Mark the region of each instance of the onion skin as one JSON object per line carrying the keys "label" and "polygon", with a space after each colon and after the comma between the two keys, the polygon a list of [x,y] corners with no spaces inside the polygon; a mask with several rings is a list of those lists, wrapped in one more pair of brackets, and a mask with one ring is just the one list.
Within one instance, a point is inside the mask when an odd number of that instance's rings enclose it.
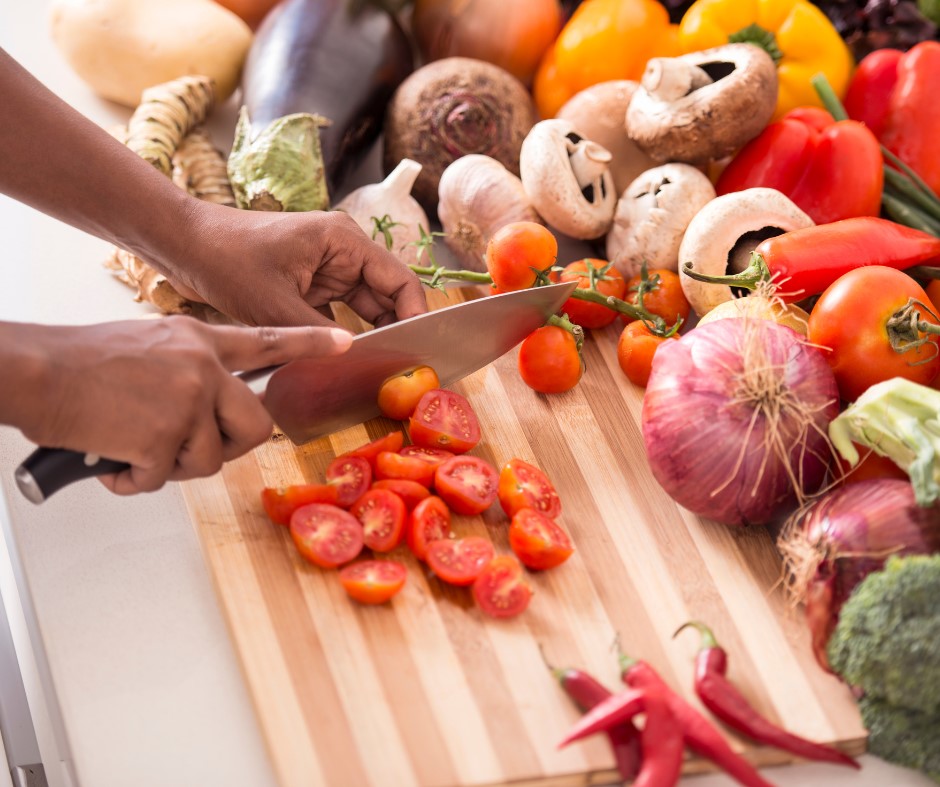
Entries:
{"label": "onion skin", "polygon": [[[881,569],[889,555],[927,554],[940,551],[940,506],[921,507],[916,504],[912,486],[907,480],[881,478],[850,483],[827,494],[814,502],[780,540],[781,551],[788,557],[788,572],[797,579],[796,595],[804,602],[814,655],[824,668],[829,669],[826,647],[837,624],[840,610],[856,586],[870,573]],[[794,566],[793,561],[806,561],[810,555],[808,569]]]}
{"label": "onion skin", "polygon": [[[832,456],[826,437],[826,425],[838,414],[838,393],[834,376],[820,351],[804,343],[795,331],[764,319],[728,319],[697,327],[676,342],[665,342],[656,352],[643,402],[641,424],[647,454],[654,476],[672,498],[692,512],[727,525],[767,524],[821,484]],[[780,405],[780,417],[770,419],[764,406],[768,401]],[[761,444],[772,437],[776,423],[777,451]]]}

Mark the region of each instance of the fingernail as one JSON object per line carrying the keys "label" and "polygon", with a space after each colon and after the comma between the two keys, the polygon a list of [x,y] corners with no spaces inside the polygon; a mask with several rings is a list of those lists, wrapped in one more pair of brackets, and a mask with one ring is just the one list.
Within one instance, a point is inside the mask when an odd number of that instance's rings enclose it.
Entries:
{"label": "fingernail", "polygon": [[330,332],[332,340],[337,350],[344,351],[350,348],[354,336],[348,331],[338,328],[331,328]]}

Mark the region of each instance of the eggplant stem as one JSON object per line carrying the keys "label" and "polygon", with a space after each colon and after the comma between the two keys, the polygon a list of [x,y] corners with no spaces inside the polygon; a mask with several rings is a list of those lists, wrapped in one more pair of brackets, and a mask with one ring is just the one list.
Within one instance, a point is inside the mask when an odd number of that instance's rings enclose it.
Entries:
{"label": "eggplant stem", "polygon": [[771,280],[771,273],[762,255],[756,252],[751,252],[749,263],[745,269],[736,274],[714,275],[702,274],[693,269],[694,262],[688,261],[682,264],[682,270],[684,274],[697,281],[713,284],[719,284],[751,290],[756,289],[761,282]]}

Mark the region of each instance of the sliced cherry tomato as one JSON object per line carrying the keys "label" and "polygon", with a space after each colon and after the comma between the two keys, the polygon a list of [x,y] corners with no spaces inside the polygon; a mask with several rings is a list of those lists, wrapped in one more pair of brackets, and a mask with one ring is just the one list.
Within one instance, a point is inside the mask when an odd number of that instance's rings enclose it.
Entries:
{"label": "sliced cherry tomato", "polygon": [[468,400],[455,392],[440,389],[436,389],[425,394],[419,402],[409,422],[411,439],[415,445],[446,450],[459,454],[470,450],[481,440],[480,425]]}
{"label": "sliced cherry tomato", "polygon": [[[652,314],[662,317],[668,326],[672,326],[680,318],[684,322],[690,314],[691,307],[682,289],[679,275],[675,272],[667,269],[652,269],[647,272],[647,284],[643,296],[643,307]],[[639,302],[639,292],[642,282],[642,274],[638,274],[628,281],[626,289],[626,301],[636,304]],[[620,316],[625,323],[632,322],[632,318],[625,315]]]}
{"label": "sliced cherry tomato", "polygon": [[378,396],[378,405],[381,412],[386,417],[398,420],[407,420],[412,414],[418,402],[426,392],[439,388],[440,382],[436,373],[430,366],[422,366],[391,378],[382,384]]}
{"label": "sliced cherry tomato", "polygon": [[[920,285],[904,272],[884,266],[867,266],[851,270],[840,277],[820,295],[810,314],[807,336],[810,344],[821,347],[835,375],[841,397],[846,401],[853,401],[872,385],[894,377],[900,377],[928,386],[940,372],[940,356],[936,335],[927,336],[918,332],[914,338],[927,340],[900,353],[892,347],[887,326],[889,320],[912,299],[917,304],[928,303],[929,299]],[[937,325],[940,320],[919,305],[920,320]]]}
{"label": "sliced cherry tomato", "polygon": [[[606,261],[598,259],[583,259],[566,265],[561,274],[561,282],[578,281],[577,289],[594,289],[605,297],[610,296],[623,299],[626,289],[626,283],[619,271]],[[604,305],[570,297],[561,308],[571,321],[585,328],[596,329],[604,327],[612,323],[617,318],[617,312]]]}
{"label": "sliced cherry tomato", "polygon": [[476,536],[457,539],[442,539],[431,542],[427,552],[427,564],[436,576],[447,583],[460,586],[471,585],[495,555],[495,548],[488,539]]}
{"label": "sliced cherry tomato", "polygon": [[352,563],[339,571],[340,582],[351,598],[363,604],[380,604],[386,602],[398,593],[404,585],[407,577],[407,570],[405,564],[392,560],[368,560]]}
{"label": "sliced cherry tomato", "polygon": [[510,547],[523,564],[530,569],[543,570],[555,567],[566,561],[574,551],[569,537],[553,520],[535,510],[522,508],[512,518],[509,533]]}
{"label": "sliced cherry tomato", "polygon": [[558,247],[557,241],[552,232],[542,225],[534,222],[512,222],[497,230],[487,243],[485,258],[487,269],[496,287],[503,292],[524,289],[532,286],[536,280],[536,271],[545,271],[554,265],[557,257]]}
{"label": "sliced cherry tomato", "polygon": [[473,595],[478,605],[486,614],[499,618],[513,617],[523,612],[527,607],[533,593],[525,578],[523,569],[518,560],[510,555],[499,555],[488,563],[474,582],[472,588]]}
{"label": "sliced cherry tomato", "polygon": [[414,456],[404,456],[398,453],[381,452],[376,459],[376,478],[381,479],[402,479],[414,481],[430,488],[434,476],[435,466]]}
{"label": "sliced cherry tomato", "polygon": [[404,441],[404,433],[401,431],[394,431],[389,433],[385,436],[344,454],[340,457],[360,457],[364,458],[368,461],[374,473],[375,467],[375,459],[378,454],[383,451],[397,452],[402,448]]}
{"label": "sliced cherry tomato", "polygon": [[453,452],[442,449],[415,445],[411,445],[403,448],[398,452],[403,456],[411,457],[421,459],[435,467],[447,459],[451,458],[455,455]]}
{"label": "sliced cherry tomato", "polygon": [[340,456],[333,460],[328,466],[325,473],[327,482],[337,488],[337,505],[348,509],[370,486],[372,479],[372,469],[368,460],[360,456]]}
{"label": "sliced cherry tomato", "polygon": [[426,560],[428,547],[431,542],[450,537],[451,531],[450,521],[451,517],[449,508],[441,498],[435,496],[431,496],[418,503],[411,513],[406,535],[406,543],[414,555],[420,560]]}
{"label": "sliced cherry tomato", "polygon": [[[661,344],[668,339],[652,333],[646,322],[636,321],[627,325],[622,331],[617,344],[617,356],[620,367],[629,380],[636,385],[645,387],[649,380],[654,354]],[[678,339],[678,335],[674,335],[669,339]]]}
{"label": "sliced cherry tomato", "polygon": [[365,492],[353,505],[349,512],[363,525],[363,538],[365,546],[377,552],[386,552],[395,548],[402,540],[407,512],[403,500],[392,491],[374,488]]}
{"label": "sliced cherry tomato", "polygon": [[284,525],[289,525],[291,515],[300,506],[312,503],[325,503],[336,504],[338,500],[337,487],[329,484],[301,484],[275,488],[271,487],[262,489],[262,503],[267,514],[274,523]]}
{"label": "sliced cherry tomato", "polygon": [[439,465],[435,470],[434,487],[437,493],[447,504],[453,512],[463,515],[475,515],[481,513],[489,507],[497,497],[499,480],[499,474],[489,463],[482,459],[474,456],[461,455],[448,460]]}
{"label": "sliced cherry tomato", "polygon": [[406,510],[410,512],[420,501],[427,498],[430,494],[429,488],[417,482],[404,479],[381,479],[373,482],[372,489],[386,489],[398,495],[402,500],[405,506]]}
{"label": "sliced cherry tomato", "polygon": [[521,345],[518,358],[518,367],[523,381],[531,388],[542,393],[561,393],[569,390],[577,384],[583,372],[583,363],[574,336],[563,328],[553,325],[547,325],[538,329],[527,337]]}
{"label": "sliced cherry tomato", "polygon": [[311,504],[298,508],[291,517],[290,524],[291,535],[299,551],[308,561],[324,568],[332,568],[352,560],[361,552],[363,545],[363,529],[358,520],[347,511],[334,505],[324,504]]}
{"label": "sliced cherry tomato", "polygon": [[553,519],[561,514],[561,504],[557,492],[551,482],[543,472],[535,466],[517,458],[512,458],[500,471],[498,487],[498,498],[503,509],[509,517],[513,517],[519,509],[528,508],[534,509]]}

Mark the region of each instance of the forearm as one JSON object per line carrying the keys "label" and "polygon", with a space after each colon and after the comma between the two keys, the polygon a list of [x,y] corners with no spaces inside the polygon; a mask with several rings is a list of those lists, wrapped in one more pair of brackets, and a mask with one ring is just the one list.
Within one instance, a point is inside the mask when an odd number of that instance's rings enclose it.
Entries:
{"label": "forearm", "polygon": [[181,237],[198,202],[92,122],[58,98],[0,48],[0,168],[0,191],[68,224],[127,249],[160,267],[160,258],[173,258],[183,251],[184,242]]}

